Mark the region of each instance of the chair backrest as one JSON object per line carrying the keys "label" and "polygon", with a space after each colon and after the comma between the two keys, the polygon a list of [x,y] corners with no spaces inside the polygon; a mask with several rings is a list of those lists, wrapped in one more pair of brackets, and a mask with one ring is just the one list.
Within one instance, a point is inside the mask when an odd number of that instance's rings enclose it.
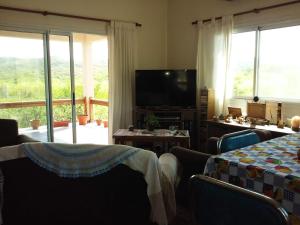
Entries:
{"label": "chair backrest", "polygon": [[195,224],[200,225],[289,225],[289,219],[288,215],[284,209],[280,207],[276,201],[264,195],[248,190],[208,177],[201,175],[195,175],[190,178],[191,207],[192,206],[193,217]]}
{"label": "chair backrest", "polygon": [[16,120],[10,119],[0,119],[0,147],[3,146],[11,145],[16,143],[17,138],[18,134],[18,125]]}
{"label": "chair backrest", "polygon": [[231,133],[223,135],[218,141],[217,145],[218,151],[218,153],[222,153],[230,151],[236,149],[244,147],[258,143],[260,140],[259,136],[255,133],[255,130],[254,130],[248,129],[250,130],[245,130]]}

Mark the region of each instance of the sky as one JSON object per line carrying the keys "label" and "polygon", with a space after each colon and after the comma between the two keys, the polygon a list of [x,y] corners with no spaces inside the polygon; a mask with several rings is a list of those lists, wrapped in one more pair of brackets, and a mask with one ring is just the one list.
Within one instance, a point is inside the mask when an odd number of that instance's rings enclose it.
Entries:
{"label": "sky", "polygon": [[[30,58],[43,58],[43,39],[20,38],[14,37],[0,36],[0,57],[12,57],[29,59]],[[66,41],[62,41],[50,40],[50,55],[57,57],[64,60],[69,60],[69,43]],[[104,59],[108,58],[108,54],[107,39],[101,39],[101,41],[94,41],[92,46],[93,50],[92,51],[92,58],[94,62],[98,58]],[[74,56],[74,60],[77,62],[82,62],[82,53],[83,51],[81,43],[77,42],[73,42]]]}

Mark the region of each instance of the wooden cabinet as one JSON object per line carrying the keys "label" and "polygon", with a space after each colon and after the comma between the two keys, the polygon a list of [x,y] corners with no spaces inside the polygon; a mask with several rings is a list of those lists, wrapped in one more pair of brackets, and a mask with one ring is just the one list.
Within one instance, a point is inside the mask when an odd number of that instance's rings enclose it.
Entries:
{"label": "wooden cabinet", "polygon": [[206,121],[213,118],[215,112],[214,107],[215,103],[214,98],[214,91],[211,89],[202,89],[200,90],[199,103],[199,107],[198,116],[199,120],[198,129],[199,129],[198,134],[199,132],[198,145],[201,150],[205,148],[205,144],[207,140],[207,127],[205,123],[205,121]]}
{"label": "wooden cabinet", "polygon": [[159,128],[164,129],[169,129],[170,126],[177,126],[179,130],[188,130],[190,135],[191,148],[197,149],[197,143],[196,138],[197,140],[196,119],[196,109],[167,109],[161,108],[150,109],[140,108],[136,108],[134,112],[134,126],[139,129],[145,129],[145,118],[149,113],[153,113],[158,118],[160,126]]}
{"label": "wooden cabinet", "polygon": [[213,118],[215,112],[214,107],[215,103],[214,98],[214,91],[211,89],[201,89],[200,92],[200,97],[199,102],[200,100],[199,106],[200,122],[202,122]]}

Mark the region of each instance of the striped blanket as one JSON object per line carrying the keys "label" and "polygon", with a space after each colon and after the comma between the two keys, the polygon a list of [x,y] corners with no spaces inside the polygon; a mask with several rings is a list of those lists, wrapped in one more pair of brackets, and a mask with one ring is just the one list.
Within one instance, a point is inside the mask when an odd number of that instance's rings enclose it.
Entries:
{"label": "striped blanket", "polygon": [[7,153],[5,153],[5,147],[0,150],[0,161],[10,159],[22,157],[26,156],[40,166],[62,177],[69,177],[73,178],[80,177],[89,177],[98,175],[106,172],[120,164],[126,165],[132,169],[141,172],[144,176],[147,186],[147,192],[151,206],[151,221],[155,222],[160,225],[168,225],[167,213],[169,204],[165,204],[163,197],[162,172],[156,154],[150,151],[145,150],[123,145],[107,145],[103,146],[99,145],[83,144],[68,144],[46,143],[28,143],[9,147]]}

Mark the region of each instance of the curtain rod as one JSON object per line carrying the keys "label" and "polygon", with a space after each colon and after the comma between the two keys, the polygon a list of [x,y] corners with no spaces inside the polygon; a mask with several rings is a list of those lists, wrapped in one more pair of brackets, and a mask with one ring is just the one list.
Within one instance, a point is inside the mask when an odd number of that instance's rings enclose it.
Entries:
{"label": "curtain rod", "polygon": [[[80,16],[76,15],[59,13],[55,12],[45,11],[36,10],[20,8],[13,7],[3,6],[0,5],[0,9],[14,11],[31,13],[38,14],[40,14],[44,16],[48,16],[48,15],[64,17],[71,18],[87,20],[96,21],[106,22],[108,23],[112,21],[108,19],[105,19],[89,17]],[[142,24],[135,22],[134,22],[136,26],[141,27],[142,25]]]}
{"label": "curtain rod", "polygon": [[[300,0],[296,0],[294,1],[288,2],[274,5],[258,8],[250,10],[237,13],[233,14],[233,16],[238,16],[253,13],[258,13],[262,11],[272,9],[281,7],[294,4],[300,3]],[[203,23],[211,21],[211,19],[205,19],[201,21],[203,22]],[[192,22],[192,25],[194,25],[198,24],[198,20]],[[222,19],[222,16],[214,18],[217,20]]]}

